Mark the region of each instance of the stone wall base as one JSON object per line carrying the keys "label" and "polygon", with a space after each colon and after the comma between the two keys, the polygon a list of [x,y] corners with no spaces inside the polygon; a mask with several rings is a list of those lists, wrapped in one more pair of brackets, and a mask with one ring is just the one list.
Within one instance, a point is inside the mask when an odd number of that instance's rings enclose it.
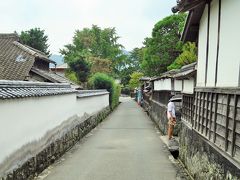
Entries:
{"label": "stone wall base", "polygon": [[[84,120],[78,121],[77,120],[67,127],[61,130],[64,132],[54,132],[62,135],[61,136],[52,140],[48,140],[48,145],[46,146],[35,155],[29,158],[23,163],[9,172],[5,173],[1,179],[4,180],[28,180],[33,179],[45,169],[54,162],[58,159],[67,151],[71,148],[81,139],[101,122],[110,112],[110,108],[108,107],[94,115],[86,117]],[[54,135],[50,136],[53,137]]]}
{"label": "stone wall base", "polygon": [[194,179],[220,179],[218,180],[225,179],[236,179],[236,180],[240,178],[240,170],[227,156],[222,154],[225,152],[221,152],[214,147],[210,144],[199,134],[194,130],[189,127],[183,122],[181,125],[181,130],[179,134],[180,138],[179,149],[180,154],[180,158]]}

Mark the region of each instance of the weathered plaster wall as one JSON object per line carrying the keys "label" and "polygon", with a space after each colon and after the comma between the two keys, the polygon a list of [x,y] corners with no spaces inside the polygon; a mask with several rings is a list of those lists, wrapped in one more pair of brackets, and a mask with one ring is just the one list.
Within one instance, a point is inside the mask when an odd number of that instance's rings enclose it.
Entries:
{"label": "weathered plaster wall", "polygon": [[211,22],[209,26],[209,55],[207,77],[207,81],[206,85],[207,87],[211,87],[215,86],[215,76],[216,66],[217,48],[218,30],[218,1],[220,0],[214,0],[211,2],[211,6],[210,21]]}
{"label": "weathered plaster wall", "polygon": [[239,179],[240,175],[239,169],[224,156],[212,146],[210,146],[206,140],[194,130],[183,123],[182,122],[180,133],[179,132],[180,140],[179,146],[180,158],[185,165],[194,179],[224,179],[235,180]]}
{"label": "weathered plaster wall", "polygon": [[[232,1],[224,0],[221,1],[220,23],[219,40],[219,53],[217,58],[218,32],[219,10],[219,0],[212,0],[210,5],[209,30],[209,41],[208,41],[207,35],[208,25],[208,5],[206,5],[202,16],[200,22],[199,32],[198,53],[198,60],[197,83],[197,87],[211,87],[215,86],[215,74],[217,69],[217,80],[216,87],[239,87],[240,77],[239,73],[240,71],[240,60],[239,47],[238,43],[240,40],[239,32],[240,30],[240,24],[238,23],[240,15],[239,7],[240,5],[240,0],[230,0]],[[206,67],[207,51],[207,41],[209,43],[208,52],[208,63]],[[207,77],[205,83],[205,76],[207,72]],[[215,62],[218,58],[218,63]]]}
{"label": "weathered plaster wall", "polygon": [[154,89],[155,91],[162,90],[172,90],[171,83],[171,79],[160,79],[162,80],[158,80],[154,81]]}
{"label": "weathered plaster wall", "polygon": [[207,35],[207,21],[208,9],[208,5],[206,5],[205,9],[202,16],[200,23],[199,32],[198,53],[197,78],[197,86],[201,87],[205,86],[205,77],[206,69],[205,65],[206,61],[206,53]]}
{"label": "weathered plaster wall", "polygon": [[239,70],[240,62],[239,46],[240,38],[239,34],[240,30],[240,25],[239,23],[240,13],[239,9],[240,5],[240,1],[238,0],[222,0],[221,21],[220,41],[219,50],[219,60],[217,86],[220,87],[235,87],[239,86],[239,74],[240,68]]}
{"label": "weathered plaster wall", "polygon": [[183,84],[183,89],[182,93],[184,93],[193,94],[194,92],[194,79],[185,79],[187,80],[183,80],[184,86]]}
{"label": "weathered plaster wall", "polygon": [[[14,158],[18,158],[18,162],[16,166],[11,166],[11,161],[15,160],[10,157],[4,165],[0,166],[0,179],[5,180],[24,180],[26,179],[31,180],[35,177],[50,165],[60,158],[62,155],[72,147],[82,138],[102,121],[110,112],[110,108],[107,107],[98,112],[91,116],[86,114],[80,118],[77,116],[72,117],[65,121],[60,125],[56,127],[47,133],[44,137],[37,141],[28,144],[23,147],[16,152]],[[20,156],[25,156],[23,155],[28,154],[25,159],[21,162]]]}
{"label": "weathered plaster wall", "polygon": [[88,97],[82,98],[76,98],[76,94],[68,94],[66,95],[48,96],[36,98],[13,99],[11,100],[1,100],[0,103],[1,124],[0,129],[0,164],[8,156],[12,153],[20,148],[24,145],[33,141],[38,140],[43,137],[46,133],[71,117],[75,116],[82,117],[85,113],[92,114],[104,108],[108,107],[109,103],[109,98],[108,94],[97,96]]}
{"label": "weathered plaster wall", "polygon": [[174,83],[174,90],[177,91],[182,91],[182,85],[183,81],[181,80],[176,80],[175,78]]}

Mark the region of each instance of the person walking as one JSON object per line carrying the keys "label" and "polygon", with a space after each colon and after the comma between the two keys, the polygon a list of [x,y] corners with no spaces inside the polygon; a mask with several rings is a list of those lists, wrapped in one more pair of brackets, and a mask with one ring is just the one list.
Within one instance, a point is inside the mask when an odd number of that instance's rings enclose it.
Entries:
{"label": "person walking", "polygon": [[176,125],[176,120],[175,107],[174,103],[170,98],[167,109],[168,125],[168,137],[170,141],[173,137],[174,126]]}

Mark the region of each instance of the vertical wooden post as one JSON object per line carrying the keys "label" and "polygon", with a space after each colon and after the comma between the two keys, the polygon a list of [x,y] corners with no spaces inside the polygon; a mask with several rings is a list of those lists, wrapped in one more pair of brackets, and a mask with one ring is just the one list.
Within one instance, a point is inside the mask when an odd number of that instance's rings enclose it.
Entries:
{"label": "vertical wooden post", "polygon": [[228,133],[229,135],[228,131],[229,119],[228,117],[229,113],[229,108],[230,98],[230,94],[227,94],[227,101],[226,110],[225,125],[225,151],[227,151],[228,147]]}
{"label": "vertical wooden post", "polygon": [[213,94],[211,91],[211,96],[210,107],[210,111],[209,124],[210,122],[209,127],[209,135],[208,139],[210,140],[211,136],[211,132],[212,122],[212,115],[213,101]]}
{"label": "vertical wooden post", "polygon": [[209,91],[207,94],[207,98],[206,103],[207,101],[206,108],[206,113],[205,126],[205,136],[207,136],[208,124],[209,120],[208,119],[209,109],[208,111],[209,101],[209,93],[210,95]]}
{"label": "vertical wooden post", "polygon": [[194,125],[193,123],[194,129],[196,129],[197,118],[197,114],[198,102],[198,96],[199,92],[196,92],[195,99],[195,115],[194,119],[195,117],[194,121]]}
{"label": "vertical wooden post", "polygon": [[231,154],[233,156],[234,156],[234,152],[236,137],[236,119],[237,107],[238,97],[235,93],[234,95],[234,103],[233,118],[233,124],[232,139]]}
{"label": "vertical wooden post", "polygon": [[214,126],[214,130],[213,132],[214,134],[213,141],[215,144],[216,140],[216,126],[217,126],[216,122],[217,118],[217,114],[218,100],[218,95],[216,92],[215,101],[214,116],[214,124],[213,122]]}
{"label": "vertical wooden post", "polygon": [[193,127],[193,110],[194,106],[193,101],[194,99],[191,95],[190,100],[190,114],[191,124]]}
{"label": "vertical wooden post", "polygon": [[202,110],[201,121],[201,128],[200,126],[201,130],[201,134],[203,134],[204,125],[204,121],[205,107],[205,99],[206,95],[205,94],[207,93],[203,92],[203,96],[202,100],[203,100],[202,106]]}

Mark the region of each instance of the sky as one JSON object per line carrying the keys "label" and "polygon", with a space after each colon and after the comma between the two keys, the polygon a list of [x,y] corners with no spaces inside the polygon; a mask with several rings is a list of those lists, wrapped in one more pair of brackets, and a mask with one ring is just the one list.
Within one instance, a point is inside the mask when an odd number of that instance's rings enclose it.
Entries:
{"label": "sky", "polygon": [[0,5],[1,9],[0,14],[0,33],[11,33],[15,31],[19,32],[27,30],[37,27],[44,30],[49,39],[48,44],[50,44],[50,50],[52,54],[59,54],[59,49],[63,48],[64,45],[71,43],[75,30],[80,30],[86,27],[90,27],[94,24],[102,28],[111,27],[115,27],[119,36],[120,36],[119,42],[129,51],[136,47],[141,47],[144,40],[144,38],[151,36],[152,29],[157,22],[168,15],[172,14],[171,9],[176,3],[176,0],[95,0],[8,0],[6,1],[1,1]]}

